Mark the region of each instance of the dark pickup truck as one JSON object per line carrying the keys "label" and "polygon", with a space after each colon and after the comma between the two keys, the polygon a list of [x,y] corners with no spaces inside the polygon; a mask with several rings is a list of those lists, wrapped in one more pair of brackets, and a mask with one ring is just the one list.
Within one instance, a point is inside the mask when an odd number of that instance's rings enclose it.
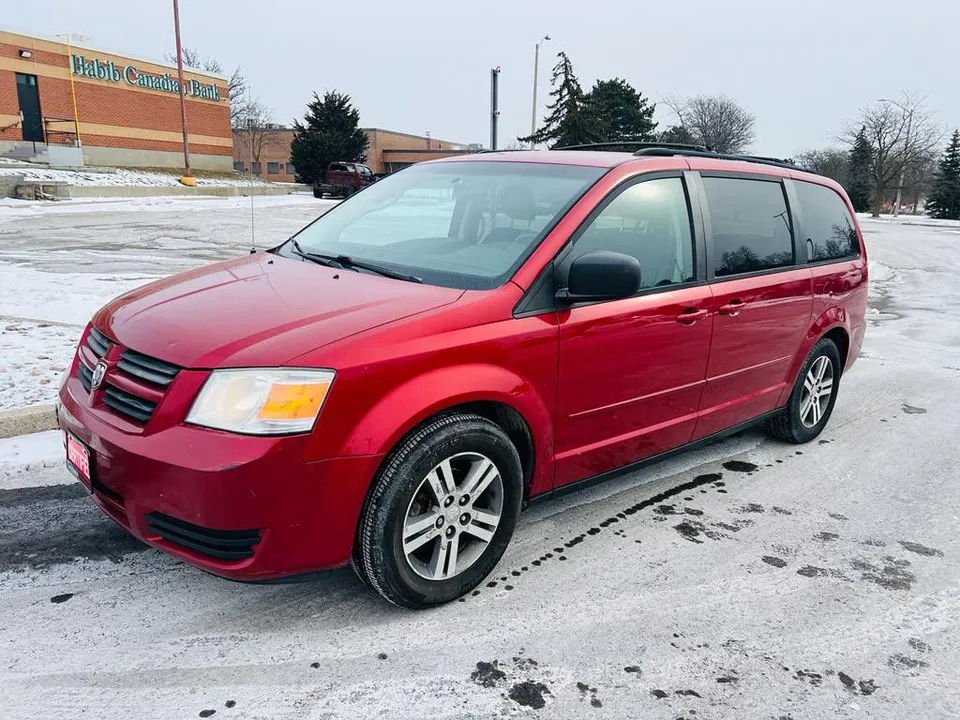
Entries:
{"label": "dark pickup truck", "polygon": [[368,167],[362,164],[353,162],[331,162],[325,171],[323,181],[314,185],[314,197],[321,198],[325,195],[348,197],[363,188],[374,183],[378,178]]}

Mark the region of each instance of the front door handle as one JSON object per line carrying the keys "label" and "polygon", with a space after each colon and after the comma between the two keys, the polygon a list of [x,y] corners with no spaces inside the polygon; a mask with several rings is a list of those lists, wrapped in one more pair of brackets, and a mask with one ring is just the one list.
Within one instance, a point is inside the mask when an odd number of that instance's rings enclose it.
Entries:
{"label": "front door handle", "polygon": [[741,299],[733,299],[718,308],[718,313],[724,315],[736,316],[744,308],[745,304]]}
{"label": "front door handle", "polygon": [[676,317],[677,322],[684,325],[691,325],[704,318],[709,314],[707,309],[688,308]]}

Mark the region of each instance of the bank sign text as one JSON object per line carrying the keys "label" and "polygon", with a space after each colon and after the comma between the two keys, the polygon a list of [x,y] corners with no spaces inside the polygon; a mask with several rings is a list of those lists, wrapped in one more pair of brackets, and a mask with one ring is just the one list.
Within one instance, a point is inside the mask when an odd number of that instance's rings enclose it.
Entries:
{"label": "bank sign text", "polygon": [[[116,83],[123,81],[130,85],[179,94],[180,86],[178,79],[167,73],[160,75],[140,71],[133,65],[119,66],[112,61],[102,61],[96,58],[90,59],[77,55],[71,55],[71,67],[74,75]],[[193,79],[185,79],[184,88],[184,95],[222,102],[219,85],[213,84],[205,84]]]}

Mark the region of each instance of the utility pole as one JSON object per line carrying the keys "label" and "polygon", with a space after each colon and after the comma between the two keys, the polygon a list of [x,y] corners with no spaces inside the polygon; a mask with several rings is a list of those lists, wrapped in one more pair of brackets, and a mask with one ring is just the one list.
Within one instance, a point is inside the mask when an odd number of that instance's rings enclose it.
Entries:
{"label": "utility pole", "polygon": [[908,108],[896,101],[881,98],[880,102],[889,103],[899,108],[907,117],[907,123],[903,154],[903,161],[899,178],[893,213],[893,217],[898,217],[900,213],[901,208],[903,188],[905,181],[907,166],[911,158],[910,156],[912,125],[915,109],[914,107]]}
{"label": "utility pole", "polygon": [[500,71],[499,66],[491,70],[491,114],[490,123],[491,133],[490,140],[491,150],[497,150],[498,136],[498,124],[500,112],[499,110],[498,87],[498,82]]}
{"label": "utility pole", "polygon": [[[545,35],[541,40],[536,43],[535,48],[535,57],[533,79],[533,84],[531,122],[531,137],[536,133],[537,96],[538,92],[538,77],[539,49],[541,44],[551,39],[549,35]],[[531,138],[530,148],[531,150],[535,148],[535,143]]]}
{"label": "utility pole", "polygon": [[72,104],[75,124],[76,147],[82,147],[79,116],[74,77],[72,43],[72,33],[64,33],[57,36],[60,37],[65,37],[67,46],[68,58],[68,64]]}
{"label": "utility pole", "polygon": [[184,159],[184,175],[179,181],[185,185],[196,186],[196,181],[192,176],[189,158],[188,133],[185,100],[185,91],[180,30],[178,0],[173,0],[177,58],[179,87]]}

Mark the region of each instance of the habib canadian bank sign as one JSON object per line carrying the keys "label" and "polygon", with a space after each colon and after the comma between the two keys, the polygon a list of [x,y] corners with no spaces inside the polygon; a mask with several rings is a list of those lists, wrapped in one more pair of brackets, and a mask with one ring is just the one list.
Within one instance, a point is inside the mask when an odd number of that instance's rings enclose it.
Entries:
{"label": "habib canadian bank sign", "polygon": [[[97,58],[89,59],[79,55],[71,55],[71,62],[73,75],[110,82],[117,83],[122,81],[130,85],[179,94],[180,86],[178,79],[167,73],[160,75],[140,71],[133,65],[119,66],[112,61],[102,61]],[[186,79],[184,89],[185,95],[216,101],[223,101],[219,87],[215,84],[205,84],[193,79]]]}

